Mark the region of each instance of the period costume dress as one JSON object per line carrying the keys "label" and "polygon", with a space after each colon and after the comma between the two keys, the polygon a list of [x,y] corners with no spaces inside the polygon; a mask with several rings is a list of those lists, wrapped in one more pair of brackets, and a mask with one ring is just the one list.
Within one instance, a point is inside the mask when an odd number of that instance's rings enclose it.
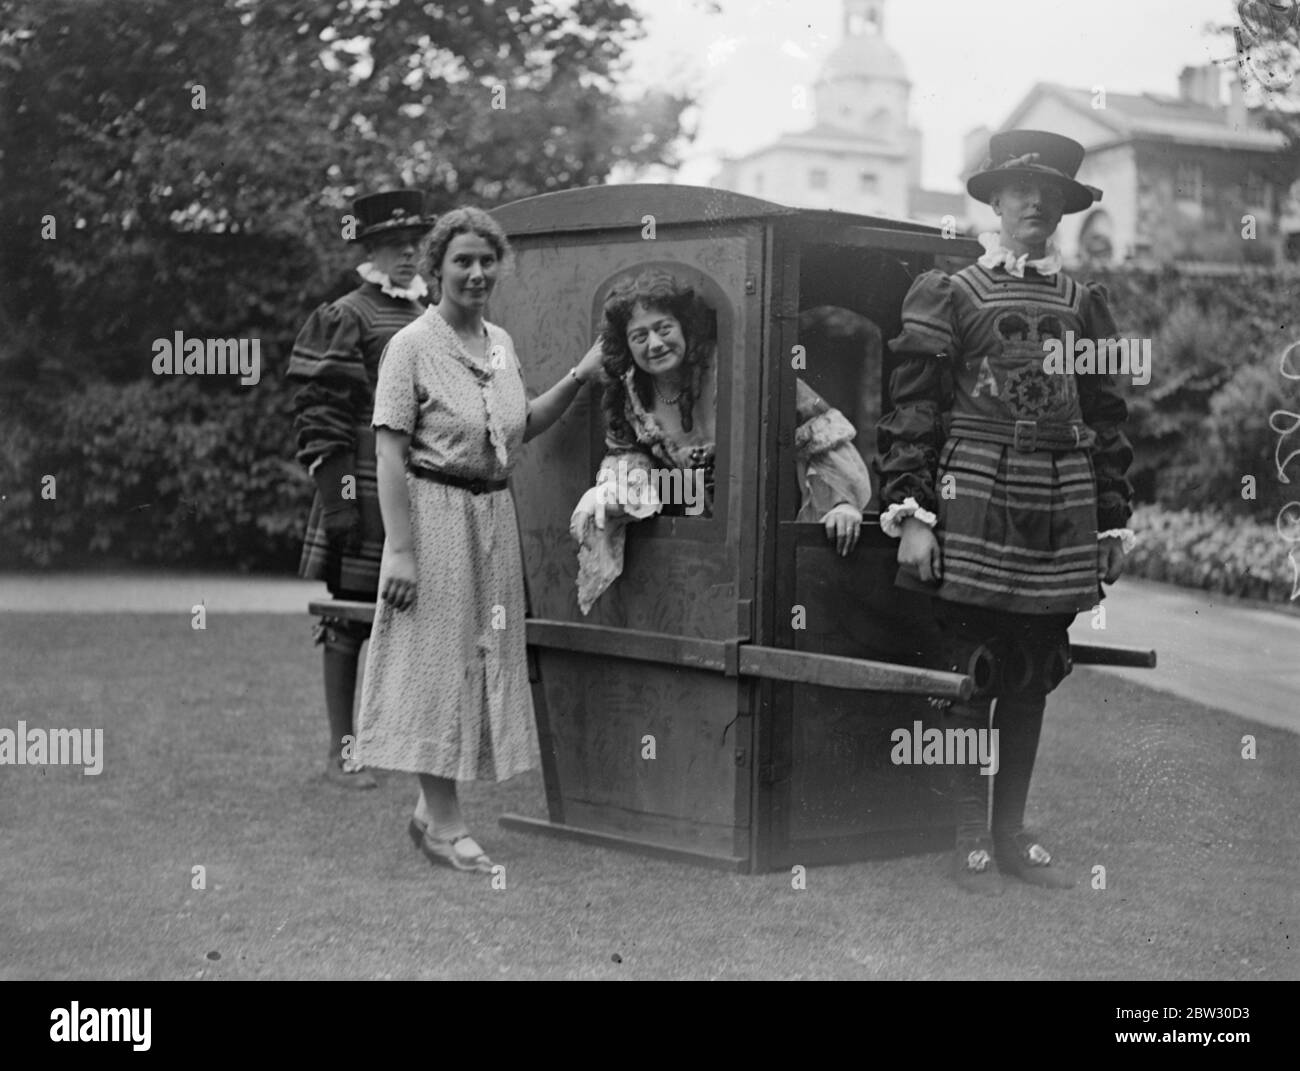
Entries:
{"label": "period costume dress", "polygon": [[[943,642],[938,667],[971,675],[977,684],[974,699],[950,704],[944,724],[959,730],[989,731],[991,709],[999,737],[999,772],[989,779],[974,765],[952,767],[957,823],[956,880],[971,891],[997,891],[990,864],[1036,884],[1061,887],[1070,883],[1051,867],[1051,855],[1022,824],[1046,697],[1070,671],[1068,628],[1075,614],[1098,603],[1098,537],[1115,535],[1129,548],[1132,489],[1125,475],[1133,453],[1122,431],[1127,407],[1111,375],[1048,372],[1044,364],[1048,340],[1114,338],[1118,334],[1102,287],[1070,279],[1051,245],[1037,261],[1002,248],[998,234],[983,235],[984,257],[951,277],[935,270],[917,277],[903,304],[901,334],[889,344],[898,360],[890,381],[894,409],[878,423],[881,524],[887,534],[899,536],[903,519],[912,516],[933,527],[942,555],[942,578],[936,586],[925,586],[914,569],[900,568],[898,585],[932,592]],[[1066,213],[1087,208],[1101,193],[1073,180],[1083,156],[1083,147],[1067,138],[1036,131],[1009,131],[992,137],[989,162],[967,185],[972,195],[986,202],[1006,182],[1030,177],[1064,191]],[[994,780],[991,837],[987,808],[988,781]]]}
{"label": "period costume dress", "polygon": [[[1075,338],[1114,338],[1118,333],[1100,285],[1077,283],[1058,269],[1049,275],[1031,267],[1019,277],[989,256],[952,276],[933,270],[916,279],[904,303],[902,333],[889,344],[901,361],[890,383],[896,410],[879,422],[883,505],[908,504],[939,514],[936,532],[943,552],[943,578],[935,593],[940,599],[1028,614],[1075,614],[1097,604],[1097,533],[1124,528],[1131,512],[1125,474],[1132,453],[1120,429],[1127,408],[1111,376],[1045,373],[1043,340],[1072,332]],[[899,582],[916,587],[920,580],[905,573]]]}
{"label": "period costume dress", "polygon": [[[312,476],[317,488],[308,521],[299,571],[304,578],[324,580],[334,598],[368,602],[376,600],[383,529],[376,484],[375,442],[370,419],[381,356],[391,336],[422,314],[426,285],[418,274],[406,288],[399,288],[370,262],[360,265],[361,285],[338,300],[318,307],[298,334],[286,376],[299,387],[294,397],[297,456]],[[326,707],[331,739],[326,779],[342,788],[375,788],[375,780],[358,765],[353,754],[355,681],[361,646],[371,630],[369,624],[325,615],[314,630],[316,641],[322,644]],[[358,198],[353,205],[354,242],[409,244],[433,224],[423,213],[423,195],[417,190],[388,190]]]}
{"label": "period costume dress", "polygon": [[380,371],[372,423],[411,435],[406,479],[417,586],[415,605],[400,612],[384,600],[377,605],[363,688],[358,730],[358,758],[368,766],[467,780],[502,780],[537,766],[539,757],[527,667],[522,561],[514,504],[505,482],[522,446],[528,408],[524,380],[510,336],[502,328],[486,323],[488,361],[476,361],[435,307],[392,338]]}
{"label": "period costume dress", "polygon": [[399,294],[385,281],[364,281],[357,289],[315,310],[296,338],[288,372],[289,379],[302,384],[294,399],[299,461],[313,474],[325,463],[339,469],[339,479],[355,476],[355,498],[361,512],[361,540],[355,549],[332,548],[324,528],[325,500],[318,490],[309,517],[299,569],[300,577],[326,580],[334,597],[373,601],[376,597],[383,531],[376,490],[374,433],[370,425],[380,357],[393,334],[422,315],[424,307],[412,291]]}
{"label": "period costume dress", "polygon": [[[660,511],[682,513],[680,504],[661,504],[655,495],[638,496],[634,480],[632,501],[626,505],[626,517],[611,519],[602,531],[594,524],[594,503],[601,484],[631,470],[676,469],[697,474],[704,491],[704,517],[712,514],[716,444],[677,442],[642,405],[633,386],[634,369],[629,369],[616,389],[622,420],[611,420],[606,433],[606,453],[598,471],[597,486],[584,494],[571,519],[571,531],[579,545],[578,604],[584,615],[622,571],[626,520],[643,519]],[[802,380],[797,380],[795,448],[801,503],[797,521],[818,521],[838,503],[846,503],[864,511],[871,497],[870,473],[853,443],[857,429],[837,410],[831,407]],[[713,407],[716,396],[716,361],[711,361],[698,407]],[[654,483],[647,478],[643,486],[653,489]]]}
{"label": "period costume dress", "polygon": [[[335,598],[374,601],[384,532],[376,492],[374,439],[371,418],[380,358],[391,336],[422,314],[428,287],[418,275],[408,287],[399,289],[369,262],[358,267],[363,283],[336,301],[317,307],[297,337],[286,376],[300,387],[294,398],[297,457],[317,481],[318,489],[310,514],[298,574],[304,578],[325,580]],[[422,235],[434,221],[423,214],[424,196],[417,190],[388,190],[360,197],[353,203],[353,243]],[[353,500],[359,507],[359,529],[347,543],[328,540],[325,523],[327,511],[343,509]],[[325,632],[346,631],[346,623],[325,621]]]}

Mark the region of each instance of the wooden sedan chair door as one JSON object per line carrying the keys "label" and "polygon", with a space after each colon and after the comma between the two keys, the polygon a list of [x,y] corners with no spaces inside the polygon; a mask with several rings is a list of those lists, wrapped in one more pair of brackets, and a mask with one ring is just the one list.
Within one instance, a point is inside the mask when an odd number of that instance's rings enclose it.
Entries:
{"label": "wooden sedan chair door", "polygon": [[548,798],[549,828],[576,832],[583,837],[739,869],[748,867],[751,804],[747,756],[751,684],[723,668],[727,655],[735,662],[738,637],[750,637],[757,509],[752,492],[757,435],[758,383],[745,369],[758,365],[762,301],[752,282],[761,269],[762,231],[751,223],[661,230],[654,244],[600,233],[552,242],[518,242],[516,276],[528,272],[529,292],[516,291],[509,311],[514,328],[538,332],[530,347],[572,332],[563,363],[532,379],[552,383],[595,338],[605,297],[619,280],[649,269],[666,271],[696,291],[716,368],[714,495],[711,512],[693,516],[681,507],[625,526],[623,572],[584,617],[576,600],[577,548],[568,530],[570,514],[584,490],[592,486],[606,451],[602,391],[594,385],[554,431],[536,440],[514,480],[531,601],[529,638],[534,657],[534,695]]}
{"label": "wooden sedan chair door", "polygon": [[[902,301],[918,266],[929,267],[929,258],[875,247],[805,244],[796,250],[797,269],[786,273],[787,287],[797,282],[798,292],[784,295],[786,331],[773,371],[779,381],[777,529],[772,643],[792,650],[919,666],[928,666],[935,632],[924,600],[894,587],[897,543],[879,530],[875,483],[857,548],[846,557],[839,556],[820,522],[796,520],[808,496],[796,479],[796,380],[800,379],[849,421],[857,433],[855,446],[868,467],[876,449],[875,427],[887,400],[888,340],[898,334]],[[942,768],[899,766],[891,762],[891,736],[896,729],[935,724],[936,711],[925,698],[881,692],[863,692],[804,683],[771,683],[766,728],[759,741],[761,770],[770,789],[769,805],[759,817],[764,868],[850,859],[943,846],[952,836]]]}

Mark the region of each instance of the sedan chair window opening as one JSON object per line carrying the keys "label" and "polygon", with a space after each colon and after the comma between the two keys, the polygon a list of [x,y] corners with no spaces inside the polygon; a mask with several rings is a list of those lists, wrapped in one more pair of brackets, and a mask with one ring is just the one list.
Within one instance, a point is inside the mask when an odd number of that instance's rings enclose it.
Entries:
{"label": "sedan chair window opening", "polygon": [[[627,471],[640,467],[663,507],[657,515],[628,525],[627,538],[633,540],[710,529],[725,518],[729,463],[725,446],[731,434],[728,400],[736,340],[732,304],[720,285],[704,271],[678,261],[647,261],[619,271],[597,286],[593,301],[593,330],[602,329],[606,299],[619,287],[655,276],[656,293],[663,291],[666,276],[671,299],[626,330],[625,382],[615,388],[603,384],[601,404],[593,407],[593,456],[601,459],[596,470]],[[643,368],[632,354],[649,357],[648,327],[661,327],[667,313],[678,321],[688,358],[683,378],[696,396],[688,414],[683,413],[676,386],[665,393],[653,375],[654,362]]]}
{"label": "sedan chair window opening", "polygon": [[865,501],[857,490],[861,476],[857,463],[868,469],[875,450],[876,426],[882,413],[887,339],[898,332],[900,306],[910,283],[907,266],[886,250],[809,244],[801,252],[799,278],[798,344],[801,360],[792,364],[797,384],[788,404],[795,406],[793,441],[781,443],[780,478],[803,483],[782,496],[798,513],[781,519],[815,525],[836,502],[857,494],[859,500],[851,502],[865,513],[877,511],[876,488],[869,483]]}

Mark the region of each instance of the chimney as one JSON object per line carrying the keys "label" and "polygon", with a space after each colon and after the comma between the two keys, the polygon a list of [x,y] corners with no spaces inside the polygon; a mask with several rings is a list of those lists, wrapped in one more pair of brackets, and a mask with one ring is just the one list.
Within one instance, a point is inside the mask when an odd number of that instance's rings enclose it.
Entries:
{"label": "chimney", "polygon": [[1211,63],[1200,67],[1192,66],[1184,67],[1179,76],[1179,96],[1185,102],[1215,108],[1222,108],[1221,90],[1222,72],[1216,64]]}
{"label": "chimney", "polygon": [[968,131],[963,140],[963,163],[964,173],[968,174],[979,168],[987,157],[989,140],[992,130],[986,125],[980,125]]}

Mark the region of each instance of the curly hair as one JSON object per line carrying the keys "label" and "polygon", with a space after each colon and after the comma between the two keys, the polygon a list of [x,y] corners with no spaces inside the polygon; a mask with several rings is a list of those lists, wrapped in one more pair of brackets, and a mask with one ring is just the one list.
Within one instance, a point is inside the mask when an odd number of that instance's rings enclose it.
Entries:
{"label": "curly hair", "polygon": [[455,237],[462,234],[475,234],[486,240],[496,253],[499,261],[504,262],[512,251],[504,230],[488,213],[476,207],[462,206],[443,214],[421,243],[419,257],[420,270],[431,282],[437,279],[448,248]]}
{"label": "curly hair", "polygon": [[681,325],[685,346],[683,362],[684,385],[678,404],[683,430],[692,430],[694,405],[700,393],[709,354],[710,341],[706,332],[706,308],[690,287],[665,270],[651,270],[619,278],[604,301],[601,341],[607,378],[602,403],[608,429],[618,438],[634,442],[636,437],[627,420],[624,408],[626,386],[623,377],[631,368],[633,389],[645,410],[653,408],[653,378],[635,365],[627,339],[627,327],[637,307],[672,315]]}

